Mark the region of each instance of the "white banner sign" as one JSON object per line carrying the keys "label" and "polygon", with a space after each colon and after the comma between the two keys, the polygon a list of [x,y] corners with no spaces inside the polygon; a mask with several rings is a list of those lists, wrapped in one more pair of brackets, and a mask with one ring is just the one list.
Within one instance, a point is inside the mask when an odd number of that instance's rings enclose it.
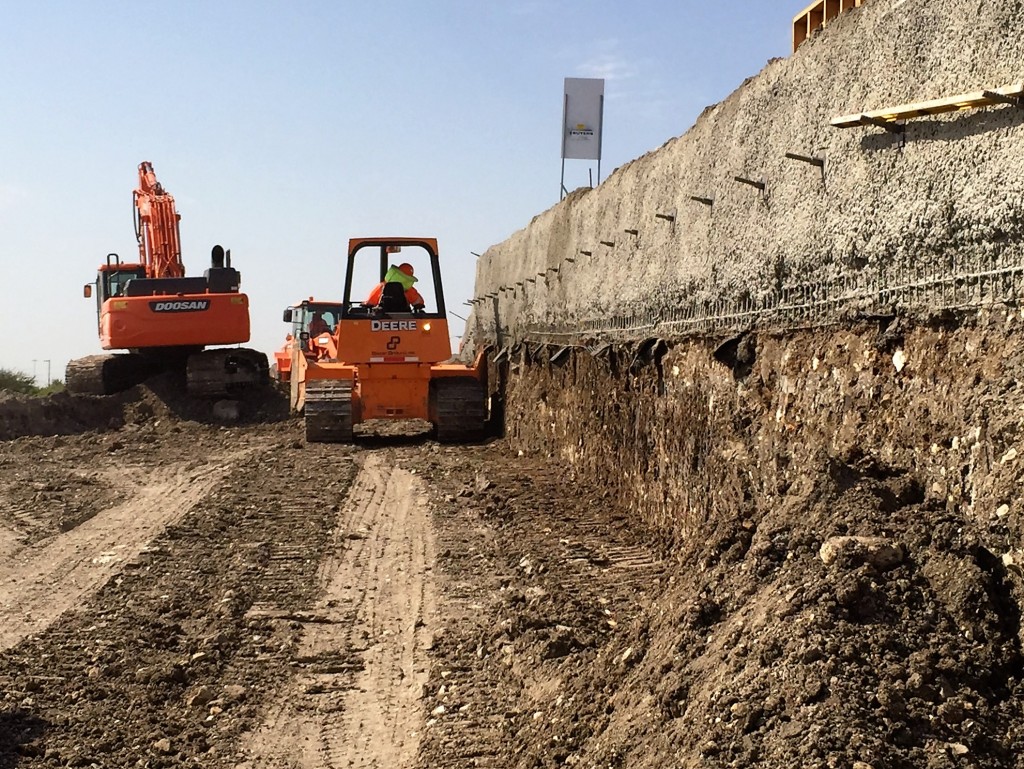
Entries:
{"label": "white banner sign", "polygon": [[562,159],[601,160],[601,134],[603,119],[604,79],[588,78],[565,78],[562,150]]}

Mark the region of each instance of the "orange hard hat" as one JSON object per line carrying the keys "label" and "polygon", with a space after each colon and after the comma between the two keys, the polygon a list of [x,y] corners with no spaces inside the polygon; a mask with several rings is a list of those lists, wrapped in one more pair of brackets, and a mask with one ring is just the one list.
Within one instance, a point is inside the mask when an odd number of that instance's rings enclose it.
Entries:
{"label": "orange hard hat", "polygon": [[410,277],[414,276],[414,270],[411,264],[407,263],[403,263],[398,266],[399,270]]}

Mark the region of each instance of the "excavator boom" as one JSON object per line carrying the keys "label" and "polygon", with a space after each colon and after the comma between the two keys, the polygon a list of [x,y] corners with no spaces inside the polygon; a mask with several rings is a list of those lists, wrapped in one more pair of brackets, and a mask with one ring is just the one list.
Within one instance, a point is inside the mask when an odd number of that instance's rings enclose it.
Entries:
{"label": "excavator boom", "polygon": [[179,278],[185,276],[185,269],[181,259],[179,215],[176,209],[173,196],[167,193],[157,179],[151,162],[145,161],[138,166],[139,186],[134,192],[134,200],[136,211],[136,232],[141,262],[145,267],[147,278]]}

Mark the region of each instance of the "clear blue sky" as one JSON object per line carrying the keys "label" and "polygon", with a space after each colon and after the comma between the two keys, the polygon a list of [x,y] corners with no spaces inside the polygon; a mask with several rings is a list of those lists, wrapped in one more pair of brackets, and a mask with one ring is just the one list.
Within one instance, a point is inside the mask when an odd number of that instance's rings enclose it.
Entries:
{"label": "clear blue sky", "polygon": [[[305,297],[340,298],[347,238],[372,235],[435,236],[439,239],[449,308],[464,315],[473,287],[475,253],[501,241],[558,200],[563,77],[606,77],[603,174],[685,132],[705,106],[723,99],[772,57],[788,55],[791,19],[805,3],[755,0],[552,0],[196,1],[165,3],[0,0],[0,253],[3,259],[0,366],[46,377],[46,363],[59,379],[68,359],[98,352],[94,303],[80,296],[108,251],[135,257],[131,196],[139,161],[150,160],[180,211],[183,255],[189,274],[201,274],[213,243],[230,248],[252,306],[253,346],[269,353],[284,341],[281,309]],[[570,189],[587,183],[588,162],[570,161],[565,178]]]}

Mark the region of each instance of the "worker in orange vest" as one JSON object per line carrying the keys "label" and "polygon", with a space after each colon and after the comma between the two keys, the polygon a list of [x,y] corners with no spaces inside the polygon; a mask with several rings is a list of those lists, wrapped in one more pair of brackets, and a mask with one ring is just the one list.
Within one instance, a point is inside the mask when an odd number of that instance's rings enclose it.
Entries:
{"label": "worker in orange vest", "polygon": [[405,298],[414,310],[418,311],[424,308],[425,302],[420,293],[415,288],[413,284],[419,280],[414,275],[413,267],[408,263],[403,263],[397,266],[391,265],[382,282],[376,285],[371,291],[365,303],[367,306],[376,307],[380,302],[385,284],[393,282],[401,284],[404,290]]}
{"label": "worker in orange vest", "polygon": [[316,337],[322,334],[330,331],[330,327],[323,317],[321,312],[315,312],[308,326],[308,332],[311,337]]}

